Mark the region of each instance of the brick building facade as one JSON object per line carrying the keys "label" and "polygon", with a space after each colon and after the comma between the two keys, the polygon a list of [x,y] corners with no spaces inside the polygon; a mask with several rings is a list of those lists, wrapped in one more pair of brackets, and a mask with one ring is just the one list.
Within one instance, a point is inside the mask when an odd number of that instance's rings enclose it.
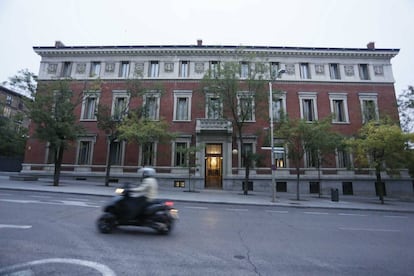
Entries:
{"label": "brick building facade", "polygon": [[[264,47],[210,46],[198,41],[197,45],[171,46],[66,46],[59,42],[51,47],[34,47],[34,51],[41,56],[38,82],[47,82],[70,77],[72,91],[77,95],[84,95],[84,102],[75,110],[80,122],[87,130],[87,135],[81,137],[64,155],[63,170],[66,175],[89,177],[103,177],[108,153],[108,141],[105,133],[98,129],[95,114],[98,103],[111,106],[113,110],[118,103],[128,103],[130,108],[149,104],[153,119],[165,118],[170,126],[170,130],[179,134],[175,141],[165,144],[155,142],[148,145],[139,145],[119,141],[114,147],[112,176],[119,178],[135,177],[135,173],[141,165],[156,167],[162,185],[172,185],[177,180],[188,181],[189,176],[186,159],[177,149],[197,146],[200,150],[194,153],[195,167],[191,170],[191,183],[197,188],[240,189],[244,173],[240,149],[231,121],[209,113],[208,104],[214,104],[214,98],[200,92],[200,82],[207,71],[213,69],[222,62],[233,61],[240,51],[249,56],[254,56],[255,61],[266,63],[271,71],[283,69],[285,73],[278,79],[272,82],[272,88],[281,92],[274,100],[274,108],[283,110],[290,117],[313,121],[332,115],[332,128],[346,135],[354,135],[365,121],[386,115],[398,120],[398,116],[391,59],[398,54],[399,49],[376,49],[373,43],[362,49],[286,47]],[[340,188],[345,193],[374,193],[374,177],[367,169],[362,175],[353,170],[352,155],[337,150],[335,160],[324,165],[321,179],[316,178],[315,168],[303,159],[302,192],[313,192],[320,187],[319,181],[323,189]],[[246,147],[263,157],[252,170],[251,177],[255,190],[270,190],[270,153],[262,148],[265,144],[265,130],[269,125],[269,116],[255,115],[261,110],[269,110],[268,100],[255,104],[254,114],[245,129],[244,142]],[[44,173],[53,171],[48,163],[48,146],[34,139],[29,139],[23,172]],[[285,152],[276,153],[278,167],[276,174],[278,192],[294,191],[295,175],[291,174],[290,165]],[[142,82],[149,87],[147,94],[130,100],[126,82],[138,71],[142,73]],[[405,192],[413,188],[403,174],[398,180],[384,175],[387,182],[391,183],[389,193]],[[101,82],[101,89],[90,95],[84,90],[85,82],[94,82],[98,77]],[[242,78],[243,66],[252,61],[240,60]],[[163,92],[150,88],[162,85]],[[279,140],[275,139],[275,143],[282,147]]]}

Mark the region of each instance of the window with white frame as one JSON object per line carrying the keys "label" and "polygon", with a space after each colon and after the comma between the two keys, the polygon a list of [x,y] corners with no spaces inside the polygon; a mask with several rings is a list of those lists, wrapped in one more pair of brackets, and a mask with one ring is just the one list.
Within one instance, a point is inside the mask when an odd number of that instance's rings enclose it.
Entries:
{"label": "window with white frame", "polygon": [[10,95],[7,95],[6,98],[6,105],[12,105],[13,99],[14,98]]}
{"label": "window with white frame", "polygon": [[159,75],[159,62],[157,61],[152,61],[150,62],[149,71],[149,77],[153,78],[157,78]]}
{"label": "window with white frame", "polygon": [[145,118],[156,121],[159,120],[159,116],[160,98],[160,92],[155,90],[153,91],[147,92],[143,97],[143,110],[144,114],[143,114]]}
{"label": "window with white frame", "polygon": [[117,141],[114,141],[109,145],[110,149],[110,154],[109,158],[111,166],[112,165],[123,165],[124,148],[125,142],[116,140]]}
{"label": "window with white frame", "polygon": [[238,100],[238,112],[239,120],[243,122],[254,122],[255,120],[255,110],[254,93],[250,92],[238,92],[237,98]]}
{"label": "window with white frame", "polygon": [[377,120],[379,119],[379,115],[377,97],[377,93],[359,93],[360,104],[361,106],[362,123],[365,123],[372,120]]}
{"label": "window with white frame", "polygon": [[240,65],[240,78],[244,79],[248,78],[249,74],[249,63],[247,62],[241,62]]}
{"label": "window with white frame", "polygon": [[317,107],[317,93],[315,92],[299,92],[300,110],[301,114],[301,118],[309,122],[315,121],[318,120]]}
{"label": "window with white frame", "polygon": [[347,101],[347,94],[345,93],[329,93],[331,112],[333,115],[332,119],[332,123],[349,123],[349,119]]}
{"label": "window with white frame", "polygon": [[61,75],[61,77],[65,78],[69,78],[71,76],[72,66],[72,62],[64,62],[62,66]]}
{"label": "window with white frame", "polygon": [[273,94],[272,105],[272,113],[274,122],[278,122],[281,121],[286,113],[286,92],[281,92],[283,93],[275,93]]}
{"label": "window with white frame", "polygon": [[352,166],[351,159],[352,161],[350,153],[344,150],[337,149],[336,154],[337,167],[340,168],[351,168]]}
{"label": "window with white frame", "polygon": [[127,61],[122,61],[120,67],[119,73],[119,77],[124,78],[128,78],[129,74],[130,67],[130,63]]}
{"label": "window with white frame", "polygon": [[174,121],[191,121],[191,107],[192,91],[190,90],[177,90],[175,91],[174,92]]}
{"label": "window with white frame", "polygon": [[207,97],[206,114],[206,118],[211,119],[217,119],[222,118],[223,106],[221,99],[219,97],[212,94],[208,94]]}
{"label": "window with white frame", "polygon": [[95,137],[83,137],[78,139],[78,143],[77,160],[76,164],[81,165],[88,165],[92,164],[93,150],[95,141]]}
{"label": "window with white frame", "polygon": [[184,167],[188,166],[188,160],[189,154],[188,150],[190,145],[190,139],[184,138],[177,138],[177,139],[173,144],[173,156],[174,160],[173,161],[173,165],[177,167]]}
{"label": "window with white frame", "polygon": [[358,65],[359,67],[359,71],[360,79],[363,80],[369,80],[370,78],[369,73],[368,64],[360,64]]}
{"label": "window with white frame", "polygon": [[220,68],[220,65],[219,61],[210,61],[209,66],[210,77],[214,78],[218,77]]}
{"label": "window with white frame", "polygon": [[126,91],[119,91],[115,90],[113,91],[112,112],[111,112],[113,120],[121,120],[128,113],[129,99],[129,93]]}
{"label": "window with white frame", "polygon": [[154,142],[148,142],[141,145],[140,146],[140,156],[139,161],[140,159],[141,166],[155,166],[156,152],[156,143]]}
{"label": "window with white frame", "polygon": [[307,150],[305,153],[305,167],[308,168],[314,168],[318,167],[318,154],[317,150]]}
{"label": "window with white frame", "polygon": [[101,63],[99,62],[92,62],[91,64],[90,73],[90,77],[99,77],[101,68]]}
{"label": "window with white frame", "polygon": [[273,80],[277,78],[278,78],[278,73],[280,68],[280,64],[277,62],[271,62],[270,65],[270,75],[272,80],[273,78]]}
{"label": "window with white frame", "polygon": [[84,94],[84,98],[82,104],[81,119],[84,120],[96,120],[96,114],[99,101],[100,92],[96,91],[98,92],[85,92]]}
{"label": "window with white frame", "polygon": [[183,78],[187,78],[189,75],[189,61],[181,61],[180,63],[180,67],[179,76]]}
{"label": "window with white frame", "polygon": [[309,64],[307,63],[300,63],[300,77],[303,79],[310,79],[311,77],[309,69]]}
{"label": "window with white frame", "polygon": [[329,64],[330,76],[330,78],[334,80],[338,80],[341,79],[339,68],[339,64],[334,63],[330,63],[332,64]]}

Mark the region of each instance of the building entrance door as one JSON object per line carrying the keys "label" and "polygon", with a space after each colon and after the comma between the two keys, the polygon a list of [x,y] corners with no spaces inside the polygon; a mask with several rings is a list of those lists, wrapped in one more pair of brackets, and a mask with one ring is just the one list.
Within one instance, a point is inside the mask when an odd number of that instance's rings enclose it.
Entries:
{"label": "building entrance door", "polygon": [[222,144],[206,144],[205,165],[205,188],[220,189],[222,188],[222,166],[223,162],[222,157]]}

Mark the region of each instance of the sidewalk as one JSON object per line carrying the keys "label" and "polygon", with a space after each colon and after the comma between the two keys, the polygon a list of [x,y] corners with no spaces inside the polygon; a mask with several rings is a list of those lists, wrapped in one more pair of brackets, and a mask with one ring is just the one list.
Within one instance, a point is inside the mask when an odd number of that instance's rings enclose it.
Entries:
{"label": "sidewalk", "polygon": [[[385,197],[385,204],[381,204],[378,198],[374,196],[370,197],[364,196],[345,195],[340,195],[338,203],[331,201],[330,195],[324,195],[321,197],[315,194],[300,194],[300,201],[296,201],[296,194],[288,193],[277,193],[275,202],[272,202],[272,195],[267,193],[250,191],[248,195],[244,195],[242,191],[209,190],[205,189],[189,192],[187,188],[159,187],[159,197],[170,199],[175,201],[209,203],[232,204],[249,205],[272,206],[307,208],[327,208],[357,210],[408,212],[414,213],[414,199],[413,195],[409,196],[406,199]],[[109,196],[113,196],[116,188],[122,185],[121,183],[111,183],[109,187],[100,182],[81,180],[75,180],[62,178],[58,187],[53,186],[53,182],[51,178],[40,178],[36,181],[32,181],[10,180],[9,176],[15,173],[0,173],[0,189],[52,192],[93,195]]]}

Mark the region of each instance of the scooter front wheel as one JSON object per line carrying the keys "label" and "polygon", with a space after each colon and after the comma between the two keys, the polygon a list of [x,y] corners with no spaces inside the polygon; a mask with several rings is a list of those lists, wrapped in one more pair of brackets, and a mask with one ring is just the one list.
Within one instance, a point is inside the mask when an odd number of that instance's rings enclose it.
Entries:
{"label": "scooter front wheel", "polygon": [[102,233],[107,234],[112,232],[116,225],[116,219],[114,215],[110,213],[103,213],[105,214],[101,215],[97,221],[97,226],[98,230]]}

